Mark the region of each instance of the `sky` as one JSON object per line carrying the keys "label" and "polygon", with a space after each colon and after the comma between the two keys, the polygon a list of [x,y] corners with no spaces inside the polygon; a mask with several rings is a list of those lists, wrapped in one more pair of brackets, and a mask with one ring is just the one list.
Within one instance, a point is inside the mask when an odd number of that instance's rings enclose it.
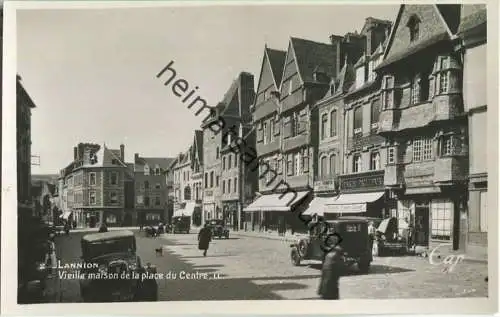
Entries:
{"label": "sky", "polygon": [[17,11],[17,67],[25,88],[36,104],[32,112],[32,154],[40,157],[40,165],[32,167],[32,174],[56,174],[73,160],[73,147],[80,142],[95,142],[116,149],[123,143],[127,162],[133,162],[134,152],[147,157],[173,157],[188,148],[194,138],[194,130],[199,128],[202,117],[196,117],[193,110],[188,109],[156,75],[171,60],[179,78],[185,79],[191,87],[198,86],[197,94],[212,105],[216,105],[241,71],[253,73],[256,89],[265,45],[274,49],[286,50],[291,36],[327,43],[331,34],[343,35],[348,32],[360,31],[367,16],[395,21],[398,5],[306,5],[285,6],[255,5],[251,6],[203,6],[89,9],[42,9]]}

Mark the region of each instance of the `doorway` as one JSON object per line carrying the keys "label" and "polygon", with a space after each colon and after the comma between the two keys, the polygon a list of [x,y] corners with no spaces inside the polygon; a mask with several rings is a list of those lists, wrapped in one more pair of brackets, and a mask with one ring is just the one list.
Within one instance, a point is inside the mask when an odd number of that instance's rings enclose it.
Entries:
{"label": "doorway", "polygon": [[418,246],[429,246],[429,215],[430,209],[428,204],[415,204],[415,244]]}

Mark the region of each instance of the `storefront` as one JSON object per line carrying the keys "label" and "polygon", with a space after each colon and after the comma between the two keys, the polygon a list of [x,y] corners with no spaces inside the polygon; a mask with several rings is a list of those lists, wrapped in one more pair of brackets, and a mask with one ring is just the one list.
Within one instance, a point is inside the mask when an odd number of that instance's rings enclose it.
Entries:
{"label": "storefront", "polygon": [[382,219],[387,217],[395,204],[395,200],[390,197],[384,187],[384,170],[378,170],[362,173],[343,175],[339,177],[340,195],[325,202],[323,209],[325,219],[334,219],[340,216],[350,215],[351,216],[362,216]]}
{"label": "storefront", "polygon": [[245,215],[245,231],[267,231],[276,232],[283,234],[288,231],[292,233],[303,231],[306,227],[299,217],[300,213],[303,213],[307,208],[310,198],[310,191],[305,191],[301,192],[291,192],[284,194],[269,194],[260,196],[252,203],[244,209]]}
{"label": "storefront", "polygon": [[460,232],[461,224],[467,219],[465,189],[460,186],[446,187],[429,186],[427,187],[408,187],[403,192],[398,195],[397,210],[391,210],[391,217],[397,217],[400,223],[406,223],[414,229],[414,242],[417,253],[426,249],[433,248],[441,244],[448,244],[451,250],[463,249]]}
{"label": "storefront", "polygon": [[230,201],[222,201],[223,216],[226,226],[227,226],[232,229],[232,230],[237,231],[239,227],[239,218],[240,220],[239,211],[239,204],[238,200],[234,200]]}

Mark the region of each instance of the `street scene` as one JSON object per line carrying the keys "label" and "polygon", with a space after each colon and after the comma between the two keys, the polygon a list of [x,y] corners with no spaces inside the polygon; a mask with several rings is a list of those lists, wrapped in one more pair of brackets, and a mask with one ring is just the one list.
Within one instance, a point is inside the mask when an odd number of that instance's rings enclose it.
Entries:
{"label": "street scene", "polygon": [[489,298],[488,231],[495,228],[488,214],[495,210],[488,199],[488,134],[486,4],[345,5],[315,6],[190,6],[126,9],[18,10],[16,14],[18,53],[16,84],[17,108],[17,300],[18,304],[184,301]]}
{"label": "street scene", "polygon": [[[318,299],[317,290],[321,267],[321,261],[310,261],[298,267],[292,266],[289,261],[289,244],[282,240],[273,240],[256,237],[235,236],[228,239],[214,240],[205,258],[197,247],[196,234],[167,234],[157,238],[146,237],[143,232],[136,231],[138,252],[144,262],[150,262],[156,266],[159,272],[172,275],[164,279],[158,280],[159,291],[157,300],[164,301],[214,300],[243,300]],[[354,269],[340,281],[341,297],[347,299],[435,298],[466,297],[486,297],[488,287],[483,278],[487,275],[487,266],[481,262],[461,263],[450,273],[442,273],[447,264],[442,264],[442,260],[436,258],[434,266],[428,259],[412,257],[387,257],[377,259],[373,262],[371,271],[367,274],[361,274]],[[46,295],[46,299],[52,302],[81,302],[79,281],[75,279],[67,279],[59,280],[56,275],[49,283],[53,285]],[[80,256],[79,245],[83,232],[75,232],[70,235],[57,238],[57,253],[61,255],[60,262],[67,263],[78,261]],[[165,249],[163,256],[155,255],[154,249],[161,246]],[[265,258],[255,257],[255,250],[269,255]],[[196,275],[196,273],[211,275],[208,279]]]}

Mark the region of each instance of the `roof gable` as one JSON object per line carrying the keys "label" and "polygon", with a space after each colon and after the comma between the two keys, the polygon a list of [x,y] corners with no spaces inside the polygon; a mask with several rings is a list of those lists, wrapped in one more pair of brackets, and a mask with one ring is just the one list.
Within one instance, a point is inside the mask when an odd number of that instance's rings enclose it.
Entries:
{"label": "roof gable", "polygon": [[[276,75],[273,70],[269,56],[267,47],[264,52],[259,79],[257,89],[257,93],[260,93],[266,90],[272,85],[276,90],[278,87],[280,82],[276,80]],[[283,65],[279,71],[279,78],[281,78]],[[282,62],[284,65],[284,57]]]}
{"label": "roof gable", "polygon": [[314,77],[314,73],[316,70],[320,70],[330,77],[334,77],[336,73],[336,52],[331,44],[321,43],[303,39],[295,38],[290,38],[290,45],[294,55],[287,53],[287,63],[294,57],[298,72],[301,79],[302,83],[316,83],[317,81]]}
{"label": "roof gable", "polygon": [[271,49],[267,48],[266,50],[266,54],[268,58],[268,62],[272,72],[272,74],[276,88],[280,85],[281,79],[283,68],[285,63],[286,53],[285,51]]}
{"label": "roof gable", "polygon": [[[394,59],[395,57],[413,49],[415,47],[420,46],[424,43],[438,39],[449,38],[451,34],[449,29],[439,11],[435,5],[401,5],[394,25],[389,38],[388,44],[385,50],[384,56],[384,60]],[[419,38],[413,42],[410,41],[410,30],[407,25],[412,17],[418,17],[419,21]]]}

